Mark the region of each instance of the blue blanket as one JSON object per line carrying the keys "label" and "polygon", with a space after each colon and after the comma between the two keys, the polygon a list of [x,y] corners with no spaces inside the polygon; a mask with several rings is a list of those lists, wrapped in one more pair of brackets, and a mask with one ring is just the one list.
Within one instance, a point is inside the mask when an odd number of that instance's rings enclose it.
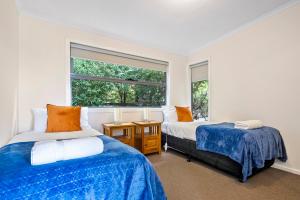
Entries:
{"label": "blue blanket", "polygon": [[20,199],[24,200],[29,199],[83,199],[132,200],[157,200],[166,199],[162,185],[152,166],[146,157],[133,148],[127,146],[114,139],[104,136],[100,136],[104,143],[104,152],[101,154],[84,158],[58,162],[39,166],[31,166],[30,161],[30,154],[33,142],[18,143],[5,146],[0,149],[0,194],[1,200],[8,199]]}
{"label": "blue blanket", "polygon": [[234,128],[234,123],[220,123],[222,124],[206,125],[202,125],[196,128],[196,143],[197,149],[216,153],[224,155],[228,157],[242,165],[243,181],[246,181],[248,176],[252,175],[252,168],[263,168],[265,160],[278,159],[282,161],[287,161],[287,156],[284,143],[280,134],[278,130],[274,128],[265,126],[261,128],[249,130],[243,130]]}

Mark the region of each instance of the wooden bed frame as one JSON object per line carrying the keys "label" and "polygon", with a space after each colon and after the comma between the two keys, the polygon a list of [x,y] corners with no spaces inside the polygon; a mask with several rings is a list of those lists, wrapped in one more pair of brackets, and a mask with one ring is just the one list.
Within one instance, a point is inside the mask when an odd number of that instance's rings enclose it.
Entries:
{"label": "wooden bed frame", "polygon": [[[228,173],[238,178],[239,181],[242,182],[242,167],[240,164],[226,156],[219,154],[205,151],[197,150],[196,147],[196,142],[192,140],[178,138],[173,136],[162,133],[162,137],[161,141],[163,146],[167,140],[168,148],[172,149],[180,152],[186,155],[187,155],[187,161],[190,162],[192,158],[196,159],[209,165],[213,167]],[[265,167],[260,169],[256,168],[253,169],[253,171],[252,176],[270,167],[274,164],[274,159],[272,160],[266,160],[265,163]]]}

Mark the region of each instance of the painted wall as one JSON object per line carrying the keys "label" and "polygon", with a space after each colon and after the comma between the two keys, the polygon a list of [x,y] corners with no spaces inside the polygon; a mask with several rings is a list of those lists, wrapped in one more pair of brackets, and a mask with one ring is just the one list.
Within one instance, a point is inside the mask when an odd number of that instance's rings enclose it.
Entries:
{"label": "painted wall", "polygon": [[[169,62],[169,71],[168,76],[169,82],[168,95],[170,104],[187,104],[186,85],[186,77],[181,75],[186,74],[185,68],[187,61],[187,57],[168,53],[155,49],[148,48],[111,38],[103,36],[94,32],[86,32],[76,28],[63,26],[29,16],[21,15],[20,18],[20,66],[19,95],[19,131],[24,131],[29,130],[32,126],[32,118],[31,109],[37,107],[43,107],[48,103],[63,105],[70,103],[69,78],[69,42],[71,41],[123,52],[146,57],[164,60]],[[95,109],[90,112],[91,123],[95,128],[100,129],[101,123],[113,121],[113,114],[111,109]],[[124,121],[141,120],[142,112],[140,109],[131,109],[124,109]],[[158,109],[154,109],[151,115],[153,119],[162,119],[161,113]]]}
{"label": "painted wall", "polygon": [[1,71],[0,76],[0,147],[5,144],[11,137],[15,131],[17,108],[17,94],[18,72],[18,13],[16,8],[15,1],[7,0],[1,0],[0,3],[0,57],[1,63],[0,67]]}
{"label": "painted wall", "polygon": [[287,163],[278,165],[277,166],[300,174],[300,158],[299,154],[300,134],[299,118],[300,108],[300,32],[300,5],[299,3],[256,22],[211,45],[192,54],[189,58],[189,63],[191,64],[208,58],[210,60],[211,116],[212,120],[228,121],[252,119],[260,119],[267,125],[278,128],[281,132],[285,142],[289,158]]}

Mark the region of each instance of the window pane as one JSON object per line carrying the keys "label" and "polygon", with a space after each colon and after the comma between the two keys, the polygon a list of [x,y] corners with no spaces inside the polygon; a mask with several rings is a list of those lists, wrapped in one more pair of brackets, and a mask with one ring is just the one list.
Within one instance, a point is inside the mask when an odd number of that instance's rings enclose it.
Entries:
{"label": "window pane", "polygon": [[204,81],[193,82],[192,85],[192,106],[193,118],[196,119],[202,118],[207,119],[208,117],[208,81],[206,80],[202,80]]}
{"label": "window pane", "polygon": [[72,73],[80,75],[85,75],[103,77],[113,78],[117,78],[125,80],[136,80],[156,82],[160,82],[165,83],[166,81],[166,72],[147,69],[129,66],[110,64],[103,62],[88,60],[81,59],[77,58],[73,58],[73,69]]}
{"label": "window pane", "polygon": [[96,80],[84,80],[72,79],[72,104],[74,105],[94,107],[101,106],[112,106],[116,105],[121,106],[158,106],[165,105],[166,99],[166,90],[165,86],[161,87],[157,86],[137,85],[124,83],[118,83],[108,82]]}
{"label": "window pane", "polygon": [[[72,73],[75,74],[71,80],[72,90],[72,104],[75,105],[96,107],[99,106],[112,106],[116,105],[121,106],[149,106],[158,107],[166,104],[166,72],[128,66],[109,64],[103,62],[72,58]],[[114,78],[112,79],[103,79],[105,78]],[[80,75],[82,76],[75,76]]]}

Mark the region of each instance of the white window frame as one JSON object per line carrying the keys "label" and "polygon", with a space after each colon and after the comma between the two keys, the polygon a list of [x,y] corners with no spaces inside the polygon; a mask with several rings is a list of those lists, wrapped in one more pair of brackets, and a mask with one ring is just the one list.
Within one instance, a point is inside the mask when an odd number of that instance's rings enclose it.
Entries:
{"label": "white window frame", "polygon": [[211,80],[212,82],[211,73],[211,67],[212,67],[211,63],[211,59],[210,58],[206,58],[195,62],[193,62],[188,65],[189,81],[188,80],[189,84],[189,97],[190,107],[192,111],[192,70],[191,70],[193,66],[201,65],[203,63],[207,63],[208,69],[208,121],[211,121],[212,119],[212,114],[211,109],[212,103],[212,95]]}
{"label": "white window frame", "polygon": [[[67,39],[66,42],[66,58],[67,56],[66,63],[66,83],[66,100],[65,98],[66,105],[72,105],[72,87],[71,82],[73,77],[79,78],[81,77],[86,78],[84,77],[79,75],[73,76],[75,75],[71,73],[71,51],[70,51],[72,42],[73,43],[75,43],[79,44],[93,47],[102,49],[101,48],[89,43],[80,41]],[[165,61],[161,61],[167,63],[166,68],[166,72],[165,70],[166,75],[165,88],[166,86],[165,97],[165,105],[169,105],[168,104],[170,100],[170,94],[169,96],[170,87],[169,66],[169,62]],[[116,80],[116,82],[129,83],[133,84],[150,85],[154,85],[152,86],[158,85],[155,83],[151,84],[147,84],[150,82],[142,81],[134,81],[120,80]],[[104,80],[112,81],[115,79],[113,78],[92,77],[91,79],[96,80],[100,79],[106,81]],[[139,57],[151,60],[155,60],[160,61],[160,60],[149,58],[131,54],[127,55]],[[119,107],[135,108],[142,108],[144,107],[136,106],[121,106]],[[110,107],[102,106],[98,106],[93,108],[100,108],[100,109],[104,108],[108,108]],[[117,52],[118,51],[106,49],[108,50],[107,51]],[[160,108],[157,106],[153,106],[153,108]],[[111,106],[113,107],[117,107],[119,106]],[[128,53],[123,53],[126,54]]]}

